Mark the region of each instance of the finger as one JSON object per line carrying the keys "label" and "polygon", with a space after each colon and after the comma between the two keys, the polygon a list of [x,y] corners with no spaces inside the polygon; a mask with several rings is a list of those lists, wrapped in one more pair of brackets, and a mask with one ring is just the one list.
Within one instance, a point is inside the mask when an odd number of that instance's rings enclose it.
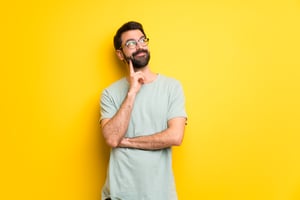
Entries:
{"label": "finger", "polygon": [[136,75],[137,75],[137,79],[139,83],[143,84],[145,79],[144,74],[141,72],[137,72]]}
{"label": "finger", "polygon": [[142,77],[138,79],[138,81],[140,84],[144,84],[144,77]]}
{"label": "finger", "polygon": [[135,73],[131,59],[127,60],[129,61],[129,66],[130,74],[134,74]]}

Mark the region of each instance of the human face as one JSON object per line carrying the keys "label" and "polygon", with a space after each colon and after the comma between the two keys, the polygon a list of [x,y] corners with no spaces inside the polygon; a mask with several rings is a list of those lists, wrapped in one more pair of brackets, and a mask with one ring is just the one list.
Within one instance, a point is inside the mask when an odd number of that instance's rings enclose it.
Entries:
{"label": "human face", "polygon": [[121,51],[122,51],[125,60],[128,62],[131,60],[134,68],[143,68],[148,65],[150,59],[150,55],[147,44],[148,40],[143,34],[140,30],[131,30],[123,33],[121,37],[122,41]]}

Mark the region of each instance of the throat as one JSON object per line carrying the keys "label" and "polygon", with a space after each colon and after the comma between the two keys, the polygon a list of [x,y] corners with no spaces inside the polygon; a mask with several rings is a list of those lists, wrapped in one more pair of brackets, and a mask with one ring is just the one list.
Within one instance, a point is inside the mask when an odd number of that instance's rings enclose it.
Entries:
{"label": "throat", "polygon": [[154,82],[157,78],[158,76],[159,75],[155,73],[151,73],[150,75],[145,77],[144,83],[146,84]]}

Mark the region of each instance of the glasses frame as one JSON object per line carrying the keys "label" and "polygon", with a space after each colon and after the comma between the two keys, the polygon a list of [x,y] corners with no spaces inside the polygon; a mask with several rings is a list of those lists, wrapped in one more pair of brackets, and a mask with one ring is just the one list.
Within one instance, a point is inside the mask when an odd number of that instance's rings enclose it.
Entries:
{"label": "glasses frame", "polygon": [[[145,37],[143,37],[138,40],[131,39],[126,42],[124,46],[125,46],[129,49],[135,49],[137,46],[139,44],[144,47],[148,45],[149,41],[149,38]],[[134,46],[131,47],[130,48],[128,43],[130,42],[134,42]],[[121,45],[120,49],[124,48],[122,46]]]}

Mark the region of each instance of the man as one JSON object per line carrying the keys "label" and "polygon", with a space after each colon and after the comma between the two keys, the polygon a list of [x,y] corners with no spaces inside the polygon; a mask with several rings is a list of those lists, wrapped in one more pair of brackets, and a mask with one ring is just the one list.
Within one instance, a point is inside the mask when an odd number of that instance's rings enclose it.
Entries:
{"label": "man", "polygon": [[172,169],[172,163],[171,146],[178,146],[182,143],[186,119],[186,114],[184,106],[184,97],[182,88],[180,84],[177,80],[152,72],[149,67],[150,52],[147,45],[149,40],[144,32],[142,25],[137,22],[128,22],[119,28],[114,38],[114,45],[118,58],[123,61],[128,69],[128,77],[125,77],[114,83],[103,91],[101,98],[101,125],[103,135],[107,144],[112,147],[106,181],[102,191],[102,200],[108,199],[117,200],[176,200],[177,198]]}

